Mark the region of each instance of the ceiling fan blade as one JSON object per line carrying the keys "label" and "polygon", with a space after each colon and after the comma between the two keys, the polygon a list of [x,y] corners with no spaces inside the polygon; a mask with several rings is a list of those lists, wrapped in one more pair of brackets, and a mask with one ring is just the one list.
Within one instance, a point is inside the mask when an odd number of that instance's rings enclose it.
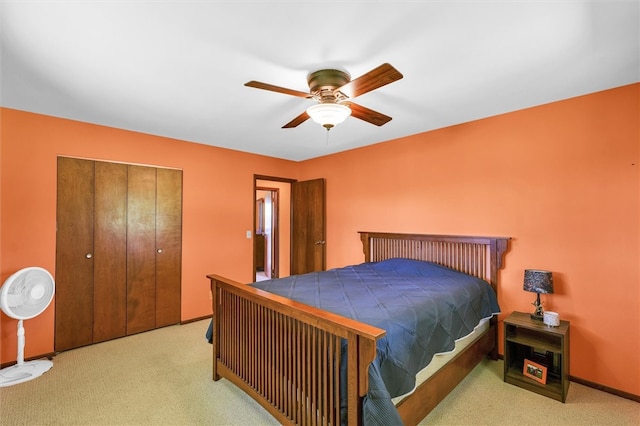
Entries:
{"label": "ceiling fan blade", "polygon": [[310,118],[306,111],[303,111],[301,114],[288,123],[283,126],[282,128],[293,128],[304,122],[308,119]]}
{"label": "ceiling fan blade", "polygon": [[303,92],[291,89],[289,89],[273,85],[256,81],[250,81],[246,83],[245,82],[245,86],[255,88],[286,94],[298,97],[308,98],[312,96],[308,93]]}
{"label": "ceiling fan blade", "polygon": [[351,116],[362,120],[368,122],[377,126],[381,126],[393,119],[390,117],[378,112],[354,103],[352,102],[343,102],[342,104],[350,107],[352,112],[351,111]]}
{"label": "ceiling fan blade", "polygon": [[341,92],[350,98],[354,98],[368,92],[398,80],[403,78],[403,75],[396,69],[388,63],[384,63],[378,67],[340,87],[339,91]]}

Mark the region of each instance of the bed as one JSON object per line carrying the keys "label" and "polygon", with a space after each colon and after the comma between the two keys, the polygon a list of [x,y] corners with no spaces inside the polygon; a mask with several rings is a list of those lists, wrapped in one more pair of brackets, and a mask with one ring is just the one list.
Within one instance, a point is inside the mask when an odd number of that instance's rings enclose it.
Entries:
{"label": "bed", "polygon": [[[489,318],[489,326],[476,334],[472,342],[421,383],[412,383],[413,378],[403,379],[389,390],[383,374],[403,375],[407,358],[407,377],[428,364],[437,352],[450,351],[452,342],[467,334],[476,324],[454,325],[455,332],[430,333],[446,335],[446,350],[433,346],[428,354],[408,355],[386,353],[400,330],[400,340],[425,341],[417,335],[425,329],[417,324],[412,330],[403,325],[395,326],[395,319],[379,320],[361,310],[358,301],[370,305],[385,305],[385,311],[396,311],[397,305],[386,303],[383,296],[375,296],[377,301],[365,302],[364,296],[377,286],[377,276],[385,276],[387,280],[409,282],[414,291],[421,291],[415,283],[418,278],[406,278],[407,272],[414,277],[431,274],[423,271],[423,264],[433,265],[437,275],[455,273],[475,280],[474,287],[483,292],[482,298],[495,298],[498,274],[509,238],[360,232],[364,255],[364,264],[248,285],[210,274],[214,313],[212,334],[213,354],[213,379],[226,378],[244,390],[283,424],[391,424],[395,423],[416,424],[430,412],[486,354],[497,358],[496,302],[490,313],[477,308],[460,310],[478,310],[477,316]],[[315,281],[322,283],[314,292],[324,294],[324,298],[308,297],[297,291]],[[355,277],[362,286],[350,285],[346,294],[341,293],[345,280],[343,272]],[[437,308],[422,309],[413,307],[410,314],[400,312],[400,316],[418,317],[421,312],[433,312]],[[412,304],[413,296],[400,304]],[[331,275],[331,281],[320,281]]]}

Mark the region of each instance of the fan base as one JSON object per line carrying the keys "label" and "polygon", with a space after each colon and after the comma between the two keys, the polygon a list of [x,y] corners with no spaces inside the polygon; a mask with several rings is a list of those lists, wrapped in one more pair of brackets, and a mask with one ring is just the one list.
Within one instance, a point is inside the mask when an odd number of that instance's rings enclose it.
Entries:
{"label": "fan base", "polygon": [[345,71],[333,69],[322,69],[309,74],[307,80],[311,93],[313,94],[324,89],[329,89],[332,91],[340,88],[350,81],[350,75]]}
{"label": "fan base", "polygon": [[0,370],[0,387],[4,387],[28,381],[37,378],[52,368],[53,362],[46,360],[34,360],[11,366]]}

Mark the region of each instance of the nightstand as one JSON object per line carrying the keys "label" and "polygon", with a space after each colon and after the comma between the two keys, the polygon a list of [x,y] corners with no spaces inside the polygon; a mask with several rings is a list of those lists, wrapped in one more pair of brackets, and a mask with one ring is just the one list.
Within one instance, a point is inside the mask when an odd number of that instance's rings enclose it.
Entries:
{"label": "nightstand", "polygon": [[[514,312],[504,320],[504,381],[523,388],[560,401],[565,402],[569,385],[569,322],[561,320],[558,327],[547,326],[541,321],[531,319],[529,313]],[[525,360],[529,360],[526,365],[534,367],[528,371],[533,373],[529,377],[524,374]],[[542,371],[535,368],[537,366],[543,366]]]}

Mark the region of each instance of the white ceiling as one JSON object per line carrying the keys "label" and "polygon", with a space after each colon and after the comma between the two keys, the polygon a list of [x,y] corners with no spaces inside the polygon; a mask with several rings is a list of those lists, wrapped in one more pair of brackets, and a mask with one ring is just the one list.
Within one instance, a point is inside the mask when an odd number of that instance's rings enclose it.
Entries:
{"label": "white ceiling", "polygon": [[[321,1],[0,1],[1,52],[1,106],[286,159],[303,160],[640,81],[640,1]],[[243,86],[246,81],[255,80],[307,92],[306,74],[328,66],[347,70],[354,79],[387,61],[405,75],[403,79],[356,98],[355,102],[394,118],[381,128],[352,117],[328,132],[310,120],[293,129],[280,128],[311,105],[314,101]]]}

